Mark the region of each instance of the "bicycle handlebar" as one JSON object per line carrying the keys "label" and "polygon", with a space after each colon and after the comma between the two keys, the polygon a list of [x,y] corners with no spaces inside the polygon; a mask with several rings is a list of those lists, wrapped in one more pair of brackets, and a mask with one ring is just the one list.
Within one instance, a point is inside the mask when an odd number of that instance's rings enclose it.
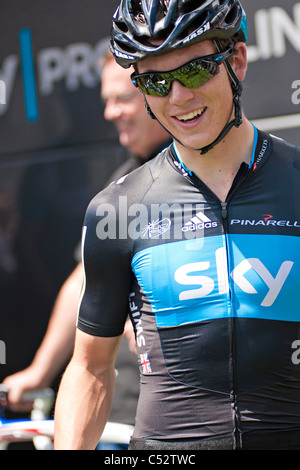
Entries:
{"label": "bicycle handlebar", "polygon": [[[54,396],[54,391],[50,388],[47,388],[43,389],[36,389],[31,391],[27,391],[22,394],[21,402],[22,401],[34,401],[35,399],[52,400],[53,400]],[[7,396],[9,392],[9,388],[3,384],[0,384],[0,398],[2,394],[7,398]]]}
{"label": "bicycle handlebar", "polygon": [[[50,388],[46,388],[44,389],[36,389],[31,391],[27,391],[23,393],[21,398],[21,402],[32,402],[33,406],[32,413],[32,418],[37,419],[42,419],[48,416],[50,412],[54,402],[55,396],[54,391]],[[8,398],[9,388],[3,384],[0,384],[0,399],[3,401],[7,401]]]}

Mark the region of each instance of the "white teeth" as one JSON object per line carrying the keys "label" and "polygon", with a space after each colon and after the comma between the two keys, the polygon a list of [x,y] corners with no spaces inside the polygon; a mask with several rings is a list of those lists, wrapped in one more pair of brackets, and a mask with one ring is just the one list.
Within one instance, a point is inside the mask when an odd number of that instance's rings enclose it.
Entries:
{"label": "white teeth", "polygon": [[181,121],[185,121],[190,120],[197,116],[199,116],[204,112],[205,108],[202,108],[188,114],[177,116],[177,119]]}

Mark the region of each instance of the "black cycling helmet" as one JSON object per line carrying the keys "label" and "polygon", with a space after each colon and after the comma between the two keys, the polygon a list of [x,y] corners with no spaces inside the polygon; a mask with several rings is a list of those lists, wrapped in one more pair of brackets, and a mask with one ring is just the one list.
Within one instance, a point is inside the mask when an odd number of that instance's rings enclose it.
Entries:
{"label": "black cycling helmet", "polygon": [[[113,18],[111,48],[116,60],[122,67],[127,68],[147,57],[154,55],[161,55],[169,52],[176,48],[181,48],[208,39],[222,40],[235,37],[240,41],[247,42],[247,23],[246,16],[240,2],[236,0],[122,0]],[[163,42],[158,46],[154,46],[148,39],[157,39]]]}

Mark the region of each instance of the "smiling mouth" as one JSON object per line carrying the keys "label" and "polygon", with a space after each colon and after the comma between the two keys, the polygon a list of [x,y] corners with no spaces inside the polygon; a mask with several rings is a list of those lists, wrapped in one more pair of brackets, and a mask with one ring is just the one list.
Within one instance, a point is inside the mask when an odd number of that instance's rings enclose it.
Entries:
{"label": "smiling mouth", "polygon": [[192,121],[196,119],[203,114],[206,109],[205,107],[204,107],[190,113],[176,116],[176,120],[177,119],[182,122],[187,122]]}

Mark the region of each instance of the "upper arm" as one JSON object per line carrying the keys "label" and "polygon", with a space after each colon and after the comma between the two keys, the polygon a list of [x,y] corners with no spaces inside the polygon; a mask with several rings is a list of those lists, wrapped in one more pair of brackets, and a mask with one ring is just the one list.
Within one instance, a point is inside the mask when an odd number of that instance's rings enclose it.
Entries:
{"label": "upper arm", "polygon": [[82,247],[82,257],[84,272],[84,282],[79,311],[77,325],[79,329],[93,335],[104,337],[110,337],[122,335],[128,312],[128,304],[132,278],[131,263],[131,240],[121,240],[109,234],[106,238],[99,238],[98,225],[106,217],[100,209],[102,206],[111,207],[114,219],[109,219],[111,223],[117,223],[117,214],[112,204],[107,203],[101,192],[99,197],[95,198],[90,205],[85,218]]}
{"label": "upper arm", "polygon": [[122,182],[114,183],[98,194],[91,202],[86,213],[83,232],[84,238],[82,245],[82,258],[84,270],[84,286],[80,306],[77,325],[79,329],[93,335],[104,337],[118,336],[122,334],[129,309],[129,296],[131,291],[133,276],[131,264],[134,245],[134,237],[129,229],[132,221],[136,224],[134,210],[129,217],[130,209],[140,204],[145,194],[153,183],[153,177],[147,165],[143,166],[126,177]]}
{"label": "upper arm", "polygon": [[77,329],[73,356],[72,361],[76,364],[87,370],[88,370],[96,376],[98,376],[110,369],[114,368],[114,365],[121,339],[121,336],[111,337],[101,337],[90,335]]}

